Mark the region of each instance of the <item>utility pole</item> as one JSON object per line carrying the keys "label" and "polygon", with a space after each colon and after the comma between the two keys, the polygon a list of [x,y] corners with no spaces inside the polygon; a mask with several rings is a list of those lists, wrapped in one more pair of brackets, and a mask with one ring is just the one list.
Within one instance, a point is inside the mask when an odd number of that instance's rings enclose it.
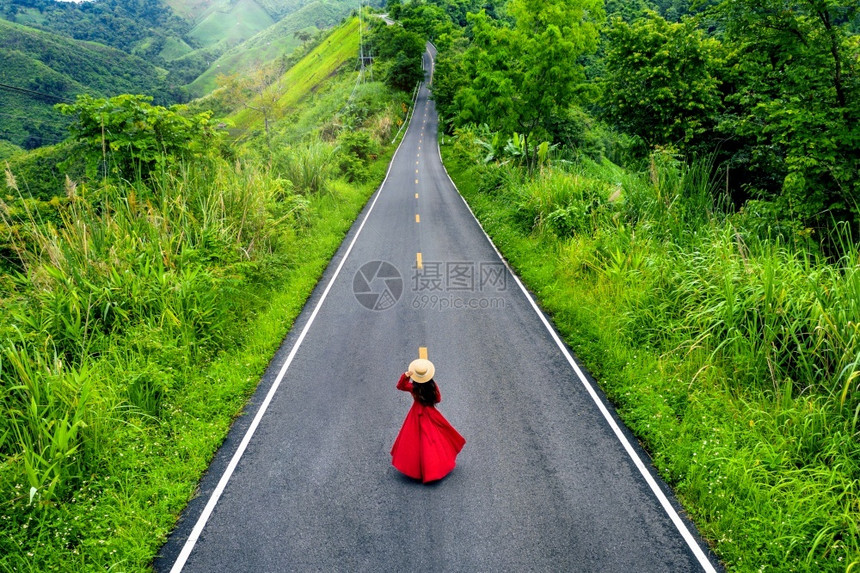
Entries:
{"label": "utility pole", "polygon": [[362,0],[359,0],[359,48],[360,52],[359,56],[360,62],[360,77],[363,81],[364,75],[364,70],[365,64],[363,44],[363,33],[362,26],[363,28],[362,15]]}
{"label": "utility pole", "polygon": [[365,71],[369,67],[370,75],[370,81],[373,82],[373,69],[372,65],[373,61],[372,47],[369,47],[367,52],[364,47],[364,40],[365,34],[363,28],[363,8],[362,4],[363,0],[359,0],[359,42],[360,77],[362,82],[366,81]]}

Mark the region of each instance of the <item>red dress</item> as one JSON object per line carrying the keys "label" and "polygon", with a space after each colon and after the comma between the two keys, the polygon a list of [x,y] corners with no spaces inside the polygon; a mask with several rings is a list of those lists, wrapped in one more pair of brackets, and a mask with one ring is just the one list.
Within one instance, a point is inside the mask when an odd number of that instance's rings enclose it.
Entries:
{"label": "red dress", "polygon": [[[413,396],[414,402],[393,445],[391,452],[393,466],[408,476],[420,480],[425,483],[443,478],[455,467],[456,456],[465,444],[465,440],[434,406],[424,406]],[[397,382],[397,389],[412,393],[413,383],[404,373]],[[436,395],[436,404],[442,400],[437,386]]]}

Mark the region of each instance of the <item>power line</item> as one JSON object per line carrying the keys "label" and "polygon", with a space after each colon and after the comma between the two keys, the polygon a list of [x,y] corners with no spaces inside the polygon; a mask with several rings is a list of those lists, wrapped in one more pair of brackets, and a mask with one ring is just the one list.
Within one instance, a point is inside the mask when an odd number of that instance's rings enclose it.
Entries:
{"label": "power line", "polygon": [[[7,117],[13,119],[31,122],[35,121],[33,115],[24,112],[16,114],[12,113],[8,113],[4,111],[0,111],[0,116]],[[55,122],[58,120],[52,117],[50,120],[51,122]],[[47,122],[48,120],[44,118],[37,118]]]}
{"label": "power line", "polygon": [[32,90],[9,85],[0,82],[0,89],[16,93],[51,99],[60,102],[73,103],[72,101],[66,98]]}

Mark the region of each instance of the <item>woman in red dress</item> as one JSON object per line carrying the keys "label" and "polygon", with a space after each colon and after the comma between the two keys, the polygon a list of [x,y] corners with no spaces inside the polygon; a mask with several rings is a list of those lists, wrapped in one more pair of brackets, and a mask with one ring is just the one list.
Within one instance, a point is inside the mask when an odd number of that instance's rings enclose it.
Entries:
{"label": "woman in red dress", "polygon": [[455,467],[456,456],[465,444],[465,440],[434,406],[442,400],[438,387],[433,379],[436,367],[427,359],[417,359],[410,364],[408,371],[402,374],[397,384],[397,389],[411,393],[414,400],[413,404],[393,445],[391,452],[393,466],[408,476],[420,480],[425,483],[443,478]]}

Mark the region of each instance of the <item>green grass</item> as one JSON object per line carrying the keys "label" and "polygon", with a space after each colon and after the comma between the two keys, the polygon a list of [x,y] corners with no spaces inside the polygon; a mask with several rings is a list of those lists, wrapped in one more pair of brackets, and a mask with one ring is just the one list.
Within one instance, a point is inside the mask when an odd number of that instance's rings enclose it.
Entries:
{"label": "green grass", "polygon": [[193,51],[193,49],[182,39],[171,36],[166,39],[158,56],[166,61],[175,60]]}
{"label": "green grass", "polygon": [[860,451],[857,414],[860,397],[856,383],[856,327],[849,317],[856,302],[856,265],[851,256],[835,265],[743,232],[743,215],[725,216],[715,207],[703,165],[680,167],[657,157],[647,173],[631,173],[607,163],[580,162],[563,170],[550,167],[532,179],[513,168],[494,166],[478,167],[469,144],[459,140],[442,148],[447,167],[485,228],[554,321],[562,335],[595,376],[624,419],[652,455],[655,464],[729,571],[843,571],[860,566]]}
{"label": "green grass", "polygon": [[28,26],[39,26],[45,24],[46,18],[38,9],[32,8],[28,8],[18,12],[15,19],[16,23],[22,24]]}

